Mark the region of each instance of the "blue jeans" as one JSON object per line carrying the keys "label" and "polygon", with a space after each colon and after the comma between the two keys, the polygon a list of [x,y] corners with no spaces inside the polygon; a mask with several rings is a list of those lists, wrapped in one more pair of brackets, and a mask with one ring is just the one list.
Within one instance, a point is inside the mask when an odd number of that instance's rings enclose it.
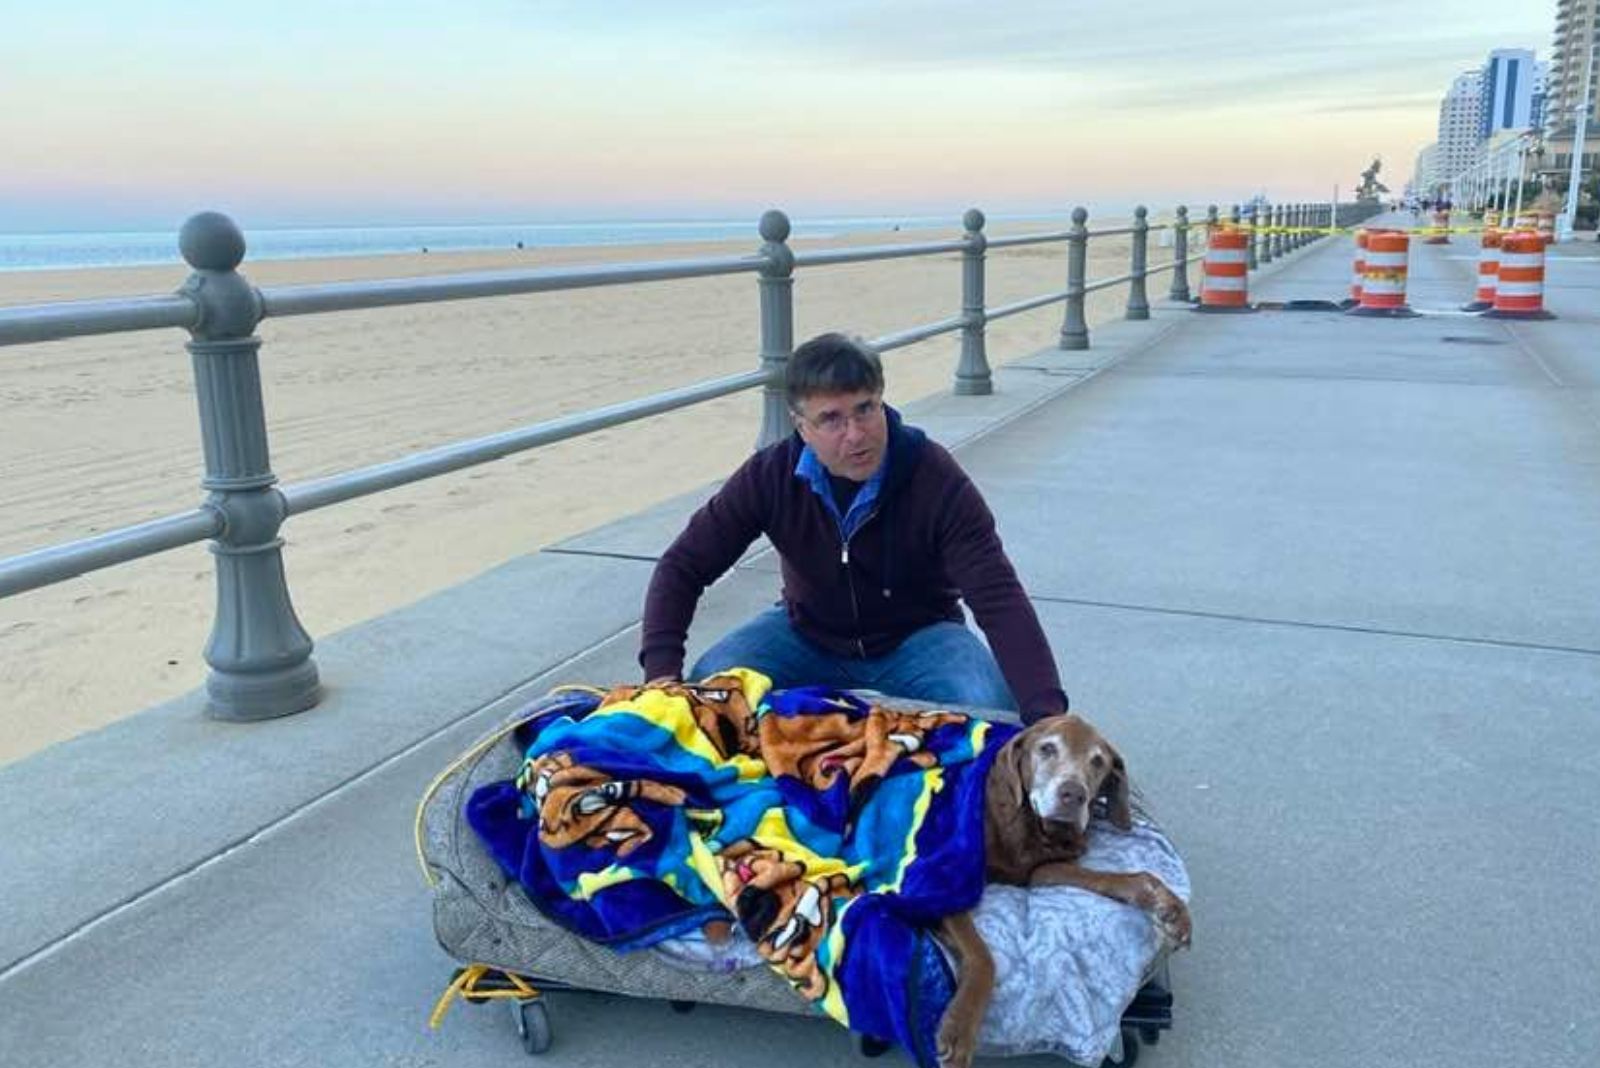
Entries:
{"label": "blue jeans", "polygon": [[1017,704],[991,652],[976,635],[957,622],[937,622],[913,633],[899,647],[880,657],[862,659],[837,655],[812,643],[793,628],[782,605],[764,611],[723,637],[701,656],[690,671],[690,680],[698,680],[730,667],[751,667],[770,677],[776,689],[809,685],[873,689],[889,695],[937,702],[1017,711]]}

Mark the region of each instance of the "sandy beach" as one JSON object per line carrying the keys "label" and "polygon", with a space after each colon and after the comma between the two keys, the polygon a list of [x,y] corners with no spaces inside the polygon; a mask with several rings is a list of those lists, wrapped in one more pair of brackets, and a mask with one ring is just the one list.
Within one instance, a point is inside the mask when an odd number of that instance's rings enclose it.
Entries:
{"label": "sandy beach", "polygon": [[[261,365],[275,474],[288,484],[754,367],[758,341],[756,282],[751,275],[264,321]],[[566,537],[724,476],[750,450],[758,428],[759,395],[747,393],[294,518],[284,527],[286,568],[297,613],[313,638],[322,638]],[[192,508],[199,502],[202,468],[192,374],[181,331],[159,331],[0,349],[0,556],[12,555]],[[212,560],[205,546],[196,545],[0,601],[0,763],[12,760],[203,684],[214,599]],[[801,270],[795,283],[796,339],[835,328],[872,337],[950,316],[961,304],[958,255]],[[746,243],[521,250],[250,263],[243,270],[259,286],[512,267],[681,258],[755,250]],[[0,306],[168,292],[183,282],[182,266],[0,273]],[[988,300],[992,306],[1061,289],[1066,275],[1063,245],[995,251],[988,258]],[[889,401],[899,403],[950,388],[960,344],[953,334],[886,355]],[[1053,343],[1063,314],[1058,304],[989,326],[990,361],[1006,362]],[[1091,241],[1091,279],[1127,271],[1127,238]],[[945,233],[880,233],[794,244],[797,249],[954,237]],[[1090,294],[1090,324],[1121,316],[1127,289]],[[1165,297],[1169,275],[1150,279],[1152,301]],[[1151,265],[1171,262],[1152,234]]]}

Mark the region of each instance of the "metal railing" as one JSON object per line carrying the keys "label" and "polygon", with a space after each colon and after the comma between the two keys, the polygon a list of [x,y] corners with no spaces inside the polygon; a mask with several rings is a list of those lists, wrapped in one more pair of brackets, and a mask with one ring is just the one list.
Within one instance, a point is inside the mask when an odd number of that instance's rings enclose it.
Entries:
{"label": "metal railing", "polygon": [[[751,389],[764,391],[759,446],[781,439],[789,429],[782,383],[793,342],[793,274],[796,269],[953,253],[963,257],[960,313],[871,340],[883,352],[960,330],[963,338],[952,390],[961,395],[989,394],[994,386],[985,346],[986,323],[1061,302],[1065,309],[1057,345],[1063,349],[1088,349],[1087,293],[1127,284],[1126,319],[1149,319],[1148,277],[1171,271],[1168,300],[1189,302],[1190,224],[1186,207],[1178,207],[1172,223],[1151,225],[1142,206],[1129,227],[1092,231],[1080,206],[1065,231],[987,239],[982,211],[965,212],[962,237],[946,241],[797,252],[789,247],[790,221],[781,211],[767,211],[758,222],[762,244],[754,254],[567,268],[524,269],[358,282],[254,288],[238,270],[245,253],[245,236],[228,217],[207,211],[188,219],[179,233],[179,249],[193,272],[175,295],[0,308],[0,346],[175,327],[188,330],[199,404],[206,499],[195,509],[0,560],[0,598],[59,582],[91,571],[210,539],[217,567],[217,606],[206,650],[208,710],[218,718],[248,720],[291,714],[316,705],[320,691],[311,638],[297,620],[284,576],[279,529],[287,517],[497,459],[522,451]],[[270,469],[256,327],[264,318],[726,275],[756,274],[761,325],[758,368],[281,488]],[[990,309],[985,302],[986,250],[1046,243],[1066,244],[1066,288]],[[1131,236],[1130,270],[1111,279],[1086,279],[1088,241],[1115,235]],[[1171,262],[1148,267],[1148,233],[1169,228],[1174,233]],[[1216,206],[1209,207],[1204,228],[1220,225]]]}

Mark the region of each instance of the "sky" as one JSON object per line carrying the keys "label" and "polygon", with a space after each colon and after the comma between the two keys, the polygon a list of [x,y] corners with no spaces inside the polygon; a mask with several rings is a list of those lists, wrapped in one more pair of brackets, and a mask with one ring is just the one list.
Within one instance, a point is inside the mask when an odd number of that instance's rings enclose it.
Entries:
{"label": "sky", "polygon": [[1059,212],[1079,203],[1229,203],[1261,191],[1273,200],[1322,199],[1353,186],[1374,157],[1384,160],[1380,178],[1398,191],[1436,127],[1439,102],[1455,73],[1482,65],[1491,47],[1531,48],[1548,60],[1557,0],[1437,0],[1421,6],[1368,0],[1178,3],[1173,0],[739,0],[300,0],[196,5],[186,0],[7,1],[0,44],[0,231],[168,229],[202,207],[228,211],[250,227],[515,222],[634,218],[741,218],[776,205],[795,215]]}

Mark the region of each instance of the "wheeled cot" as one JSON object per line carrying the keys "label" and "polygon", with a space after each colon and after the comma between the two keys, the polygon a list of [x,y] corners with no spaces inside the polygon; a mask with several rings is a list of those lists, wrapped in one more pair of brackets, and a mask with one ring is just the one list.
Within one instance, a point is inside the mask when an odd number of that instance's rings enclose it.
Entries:
{"label": "wheeled cot", "polygon": [[[461,963],[435,1012],[435,1024],[455,994],[469,1001],[508,999],[526,1051],[542,1053],[553,1039],[544,990],[591,990],[666,1001],[681,1011],[701,1002],[796,1014],[816,1012],[787,979],[767,965],[735,924],[732,940],[718,945],[692,930],[638,951],[621,952],[582,937],[548,916],[492,856],[464,816],[469,800],[482,788],[515,779],[522,765],[528,738],[555,717],[571,716],[583,689],[563,688],[531,703],[471,747],[435,780],[419,805],[416,844],[432,888],[435,933],[443,949]],[[973,914],[996,960],[995,995],[979,1036],[981,1055],[1053,1053],[1079,1064],[1133,1064],[1142,1043],[1153,1044],[1172,1023],[1172,999],[1162,940],[1143,912],[1071,887],[1017,888],[990,884]],[[1187,901],[1188,874],[1172,845],[1148,819],[1140,818],[1126,834],[1097,820],[1083,864],[1107,870],[1151,871]],[[921,712],[931,705],[871,694],[875,706]],[[871,1056],[889,1047],[884,1036],[859,1035],[861,1050]],[[992,723],[1016,722],[1011,713],[961,709]]]}

